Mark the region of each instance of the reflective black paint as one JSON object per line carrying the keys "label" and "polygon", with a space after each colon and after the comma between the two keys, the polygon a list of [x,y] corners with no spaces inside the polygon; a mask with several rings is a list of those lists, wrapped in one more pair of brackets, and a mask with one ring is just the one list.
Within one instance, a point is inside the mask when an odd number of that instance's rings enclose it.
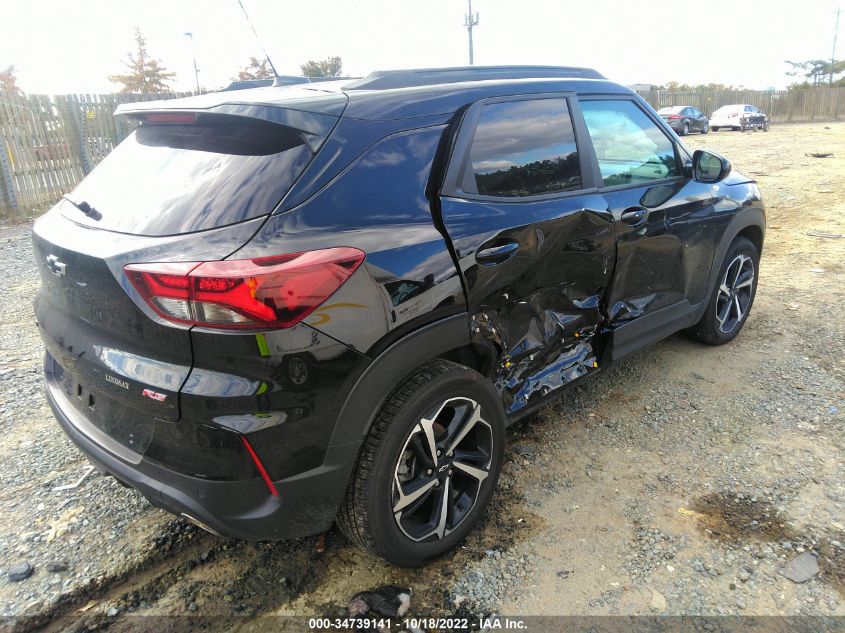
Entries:
{"label": "reflective black paint", "polygon": [[[636,99],[628,90],[602,80],[528,80],[351,92],[343,116],[279,206],[266,216],[226,227],[171,237],[141,237],[96,230],[71,220],[77,212],[62,202],[36,224],[34,241],[43,279],[35,310],[48,353],[48,377],[92,423],[139,457],[132,464],[80,434],[54,397],[50,399],[63,426],[88,455],[167,509],[194,515],[216,529],[253,540],[303,534],[327,528],[341,500],[360,445],[382,403],[405,375],[434,356],[467,363],[490,377],[513,421],[584,376],[602,369],[618,357],[677,330],[700,313],[726,247],[740,233],[762,245],[765,217],[756,184],[735,172],[719,184],[698,183],[687,178],[603,190],[578,138],[584,189],[578,192],[514,201],[465,197],[442,186],[465,110],[479,99],[529,93],[605,94]],[[296,327],[270,332],[214,332],[167,323],[151,311],[122,273],[126,263],[251,258],[339,246],[357,247],[366,253],[366,261],[328,301]],[[337,117],[346,103],[338,88],[323,84],[319,90],[296,90],[296,99],[324,101],[325,112]],[[235,92],[243,107],[263,108],[283,99],[285,88]],[[280,491],[279,499],[271,498],[239,438],[246,435]],[[239,108],[218,95],[182,107]],[[46,260],[51,253],[67,265],[67,276],[58,278]],[[142,396],[145,387],[167,396],[163,402]],[[576,108],[572,117],[577,131],[584,126]],[[680,159],[689,160],[689,152],[678,144]]]}

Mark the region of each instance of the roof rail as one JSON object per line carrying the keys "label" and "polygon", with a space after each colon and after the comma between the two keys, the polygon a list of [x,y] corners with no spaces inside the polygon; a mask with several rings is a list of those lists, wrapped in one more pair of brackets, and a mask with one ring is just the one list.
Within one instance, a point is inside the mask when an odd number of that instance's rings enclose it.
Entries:
{"label": "roof rail", "polygon": [[468,66],[457,67],[376,71],[363,78],[342,86],[346,90],[377,90],[472,81],[512,79],[539,78],[561,78],[606,79],[603,75],[592,69],[576,67],[548,66]]}

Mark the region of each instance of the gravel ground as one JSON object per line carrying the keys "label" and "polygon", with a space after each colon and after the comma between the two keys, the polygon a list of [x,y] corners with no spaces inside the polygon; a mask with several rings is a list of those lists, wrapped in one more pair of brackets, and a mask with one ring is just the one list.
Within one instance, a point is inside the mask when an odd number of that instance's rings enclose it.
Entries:
{"label": "gravel ground", "polygon": [[[419,570],[395,569],[353,549],[336,533],[272,545],[252,545],[215,539],[148,505],[138,494],[94,473],[72,490],[55,490],[80,479],[88,463],[56,427],[39,386],[41,351],[30,308],[37,283],[26,226],[0,227],[0,477],[0,616],[31,615],[18,628],[32,627],[81,608],[80,626],[122,625],[130,614],[219,616],[206,626],[226,630],[246,616],[337,614],[354,592],[388,583],[411,587],[414,615],[505,613],[519,615],[677,614],[845,615],[845,418],[844,240],[812,234],[845,234],[845,123],[774,126],[768,134],[720,132],[686,139],[691,147],[707,146],[730,157],[738,169],[757,177],[769,208],[769,226],[756,305],[742,334],[729,346],[709,349],[677,335],[597,376],[511,430],[500,490],[484,522],[456,552]],[[20,583],[7,579],[15,564],[27,562],[35,572]],[[787,579],[803,564],[813,577],[803,582]],[[835,158],[813,159],[808,152],[834,152]]]}

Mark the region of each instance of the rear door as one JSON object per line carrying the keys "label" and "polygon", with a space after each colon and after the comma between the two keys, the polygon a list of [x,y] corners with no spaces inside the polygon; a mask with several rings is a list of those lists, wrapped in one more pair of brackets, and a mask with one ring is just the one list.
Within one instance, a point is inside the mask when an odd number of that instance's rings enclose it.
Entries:
{"label": "rear door", "polygon": [[607,299],[608,328],[613,334],[614,357],[619,357],[655,341],[687,324],[706,294],[706,283],[715,248],[715,211],[709,185],[696,182],[686,175],[687,153],[632,94],[628,97],[582,97],[580,104],[591,141],[588,151],[594,153],[601,183],[600,191],[612,215],[616,239],[615,268]]}
{"label": "rear door", "polygon": [[594,370],[598,363],[594,336],[601,320],[601,300],[610,279],[614,247],[613,223],[602,197],[597,194],[579,147],[587,138],[573,95],[554,94],[490,99],[475,104],[465,114],[450,161],[440,201],[442,217],[466,288],[476,342],[494,357],[492,370],[508,413],[513,414],[569,382]]}

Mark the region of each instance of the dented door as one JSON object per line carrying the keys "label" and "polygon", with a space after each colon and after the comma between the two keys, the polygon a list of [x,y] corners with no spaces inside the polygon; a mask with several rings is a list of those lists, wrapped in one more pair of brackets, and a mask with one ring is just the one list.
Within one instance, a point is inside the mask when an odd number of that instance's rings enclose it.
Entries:
{"label": "dented door", "polygon": [[596,336],[602,322],[602,306],[616,253],[613,220],[604,198],[588,189],[590,171],[577,150],[576,140],[582,133],[566,99],[554,96],[510,101],[497,98],[468,111],[455,147],[440,201],[441,213],[466,288],[474,344],[490,359],[490,371],[508,413],[514,415],[568,383],[598,368]]}
{"label": "dented door", "polygon": [[[507,411],[512,414],[567,383],[595,369],[598,363],[594,337],[601,324],[601,302],[612,270],[614,235],[611,220],[602,209],[603,200],[595,194],[553,201],[501,204],[443,198],[442,208],[466,285],[472,320],[473,340],[496,355],[492,372]],[[477,254],[491,244],[517,244],[516,252],[505,261],[495,264],[478,262]]]}

